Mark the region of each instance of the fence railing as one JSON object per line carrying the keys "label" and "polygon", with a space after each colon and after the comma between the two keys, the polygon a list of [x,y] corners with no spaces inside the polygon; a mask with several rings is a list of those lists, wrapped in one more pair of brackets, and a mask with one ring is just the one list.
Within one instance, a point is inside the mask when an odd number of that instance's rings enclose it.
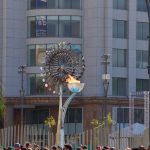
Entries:
{"label": "fence railing", "polygon": [[[65,143],[69,143],[73,145],[74,148],[77,148],[81,143],[86,145],[88,146],[88,150],[95,150],[97,145],[108,145],[116,147],[117,150],[122,150],[126,148],[127,146],[132,147],[136,147],[140,145],[141,144],[145,144],[145,146],[148,142],[148,140],[147,129],[144,134],[144,135],[133,136],[126,132],[125,133],[118,131],[111,133],[111,131],[109,127],[105,127],[101,128],[88,130],[78,134],[66,135],[65,136]],[[46,146],[50,147],[55,144],[55,135],[51,132],[47,126],[41,125],[28,125],[20,126],[22,125],[19,125],[15,126],[11,126],[6,128],[0,129],[0,149],[5,147],[12,146],[17,142],[23,144],[28,141],[32,143],[37,143],[40,147],[45,146]]]}

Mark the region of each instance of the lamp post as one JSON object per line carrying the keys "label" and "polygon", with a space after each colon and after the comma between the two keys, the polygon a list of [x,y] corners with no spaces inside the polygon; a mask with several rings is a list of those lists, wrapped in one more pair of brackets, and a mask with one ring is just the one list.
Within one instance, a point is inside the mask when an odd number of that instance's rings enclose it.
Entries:
{"label": "lamp post", "polygon": [[102,74],[103,85],[104,91],[105,102],[104,103],[104,119],[106,117],[107,113],[107,101],[106,100],[108,92],[109,83],[110,77],[110,73],[109,75],[107,71],[108,67],[108,63],[109,64],[111,63],[107,60],[110,58],[110,54],[103,54],[102,59],[103,57],[103,61],[102,62],[104,66],[104,74]]}
{"label": "lamp post", "polygon": [[[63,148],[64,144],[64,121],[66,113],[68,106],[74,97],[78,92],[81,92],[84,86],[84,83],[78,83],[80,82],[79,80],[82,76],[85,69],[84,60],[83,56],[80,55],[80,56],[75,53],[71,48],[71,47],[70,43],[65,42],[61,42],[56,45],[50,49],[46,51],[46,61],[43,70],[44,70],[43,75],[45,77],[43,81],[45,82],[45,86],[49,88],[53,86],[58,86],[59,88],[59,103],[58,120],[57,125],[56,140],[56,144],[62,146]],[[63,86],[65,86],[67,85],[72,94],[65,102],[63,106],[62,100],[63,96]]]}
{"label": "lamp post", "polygon": [[149,143],[150,141],[150,0],[146,0],[147,11],[148,13],[149,26],[149,30],[148,43],[149,41],[148,48],[148,67],[146,68],[148,68],[149,82],[148,81],[149,85]]}
{"label": "lamp post", "polygon": [[23,107],[23,102],[24,104],[23,100],[24,102],[24,96],[25,92],[24,87],[24,75],[26,66],[22,65],[18,67],[18,73],[22,74],[21,75],[21,87],[20,91],[21,103],[21,125],[23,125],[23,119],[24,121],[23,116],[23,112],[24,114],[23,110],[24,112]]}
{"label": "lamp post", "polygon": [[60,85],[60,89],[59,102],[59,109],[58,120],[57,127],[56,140],[56,144],[60,145],[62,148],[64,145],[64,122],[66,114],[67,109],[69,105],[77,93],[81,92],[84,87],[84,83],[68,83],[68,87],[69,89],[72,93],[72,95],[70,95],[68,99],[67,99],[63,105],[62,104],[62,95],[63,97],[62,90],[62,85]]}

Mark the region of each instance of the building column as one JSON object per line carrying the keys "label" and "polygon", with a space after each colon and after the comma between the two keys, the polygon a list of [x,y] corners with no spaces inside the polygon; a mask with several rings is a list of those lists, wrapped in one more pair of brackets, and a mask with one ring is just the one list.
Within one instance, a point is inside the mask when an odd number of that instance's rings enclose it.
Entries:
{"label": "building column", "polygon": [[130,0],[128,1],[129,5],[128,10],[129,8],[128,15],[128,24],[129,22],[128,28],[129,26],[128,33],[129,33],[128,36],[128,94],[133,91],[136,91],[136,0]]}

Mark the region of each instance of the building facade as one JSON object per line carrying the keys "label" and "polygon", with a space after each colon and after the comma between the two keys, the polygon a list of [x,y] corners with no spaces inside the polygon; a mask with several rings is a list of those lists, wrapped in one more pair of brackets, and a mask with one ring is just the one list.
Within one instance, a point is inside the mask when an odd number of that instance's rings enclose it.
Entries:
{"label": "building facade", "polygon": [[[72,50],[84,54],[86,69],[82,81],[86,84],[81,94],[75,97],[68,111],[66,119],[66,132],[69,133],[73,130],[77,132],[90,128],[90,119],[95,118],[100,119],[104,110],[104,103],[107,103],[107,111],[113,112],[114,107],[128,107],[128,96],[130,92],[148,90],[148,76],[146,67],[148,57],[148,19],[145,0],[20,0],[2,0],[0,3],[0,55],[0,73],[1,83],[7,107],[4,122],[5,126],[20,123],[20,113],[23,104],[24,115],[24,122],[33,124],[42,123],[47,116],[52,115],[57,118],[58,100],[58,93],[53,91],[49,94],[46,94],[46,90],[42,81],[40,66],[43,64],[46,50],[55,44],[61,41],[69,41],[72,45]],[[110,75],[108,95],[108,98],[104,98],[104,90],[102,76],[104,73],[104,66],[102,56],[105,54],[110,54],[108,69]],[[23,86],[25,91],[23,102],[21,105],[20,91],[22,83],[21,76],[18,72],[18,66],[26,65],[24,75]],[[142,102],[138,102],[137,106],[142,106]],[[64,94],[64,101],[68,95]]]}

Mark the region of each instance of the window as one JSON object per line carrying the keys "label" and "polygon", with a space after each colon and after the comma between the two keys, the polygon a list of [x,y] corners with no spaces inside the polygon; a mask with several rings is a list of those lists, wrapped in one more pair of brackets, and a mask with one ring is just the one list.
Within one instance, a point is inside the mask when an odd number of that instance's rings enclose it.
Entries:
{"label": "window", "polygon": [[136,79],[136,91],[148,91],[148,79]]}
{"label": "window", "polygon": [[[54,45],[57,49],[57,44],[45,44],[43,45],[28,45],[28,47],[27,54],[28,52],[27,62],[28,66],[40,66],[44,64],[45,62],[45,53],[46,49],[50,49],[54,47]],[[81,45],[77,44],[72,44],[71,47],[71,49],[77,53],[77,54],[81,54]]]}
{"label": "window", "polygon": [[141,50],[137,50],[136,53],[136,68],[145,68],[146,69],[148,65],[148,51]]}
{"label": "window", "polygon": [[113,20],[113,38],[127,38],[127,21],[117,20]]}
{"label": "window", "polygon": [[50,37],[58,37],[58,16],[48,16],[47,19],[47,35]]}
{"label": "window", "polygon": [[117,111],[117,123],[129,123],[129,109],[127,108],[118,108]]}
{"label": "window", "polygon": [[47,9],[45,8],[52,9],[58,8],[63,9],[80,9],[81,7],[81,0],[28,0],[28,9]]}
{"label": "window", "polygon": [[44,64],[45,62],[45,57],[46,45],[31,45],[29,46],[28,47],[28,65],[31,66],[40,66]]}
{"label": "window", "polygon": [[78,37],[77,38],[81,37],[81,26],[80,21],[81,23],[81,17],[77,16],[72,16],[71,19],[71,33],[72,31],[71,35],[74,37]]}
{"label": "window", "polygon": [[36,18],[34,17],[29,17],[28,20],[28,37],[35,37],[36,35]]}
{"label": "window", "polygon": [[73,44],[71,45],[71,49],[77,53],[81,53],[81,45]]}
{"label": "window", "polygon": [[80,38],[81,36],[81,17],[79,16],[38,16],[34,17],[28,17],[28,37],[67,37]]}
{"label": "window", "polygon": [[47,3],[47,8],[51,8],[49,9],[53,8],[51,9],[58,8],[58,0],[48,0]]}
{"label": "window", "polygon": [[115,96],[126,96],[127,94],[127,79],[125,78],[121,78],[113,77],[112,80],[112,95]]}
{"label": "window", "polygon": [[82,108],[68,108],[65,119],[65,134],[70,134],[81,133],[82,131]]}
{"label": "window", "polygon": [[47,109],[25,109],[24,113],[25,115],[25,123],[28,124],[35,124],[40,125],[38,124],[43,124],[44,122],[47,118],[48,116],[49,118],[49,110]]}
{"label": "window", "polygon": [[137,0],[137,11],[147,11],[146,0]]}
{"label": "window", "polygon": [[126,67],[127,65],[127,50],[123,49],[113,49],[112,59],[112,63],[113,67]]}
{"label": "window", "polygon": [[38,74],[30,74],[29,77],[29,82],[28,80],[29,84],[29,94],[32,95],[41,95],[46,94],[46,89],[43,82],[42,81],[42,77]]}
{"label": "window", "polygon": [[72,0],[72,8],[75,9],[80,9],[81,7],[81,0]]}
{"label": "window", "polygon": [[120,9],[124,10],[127,9],[127,4],[128,0],[113,0],[113,8],[116,9]]}
{"label": "window", "polygon": [[[116,124],[117,126],[117,130],[119,127],[122,128],[127,127],[129,124],[129,108],[127,107],[113,107],[113,117],[114,115],[113,120],[118,124]],[[134,108],[134,122],[132,123],[137,123],[144,124],[144,109],[142,108]]]}
{"label": "window", "polygon": [[59,16],[59,37],[71,37],[71,31],[70,20],[70,16]]}
{"label": "window", "polygon": [[136,35],[137,40],[147,40],[148,35],[149,31],[148,23],[146,22],[137,22]]}
{"label": "window", "polygon": [[71,8],[71,0],[59,0],[59,8],[63,9],[67,8]]}
{"label": "window", "polygon": [[36,37],[46,37],[47,33],[47,23],[46,16],[37,16],[36,19]]}

